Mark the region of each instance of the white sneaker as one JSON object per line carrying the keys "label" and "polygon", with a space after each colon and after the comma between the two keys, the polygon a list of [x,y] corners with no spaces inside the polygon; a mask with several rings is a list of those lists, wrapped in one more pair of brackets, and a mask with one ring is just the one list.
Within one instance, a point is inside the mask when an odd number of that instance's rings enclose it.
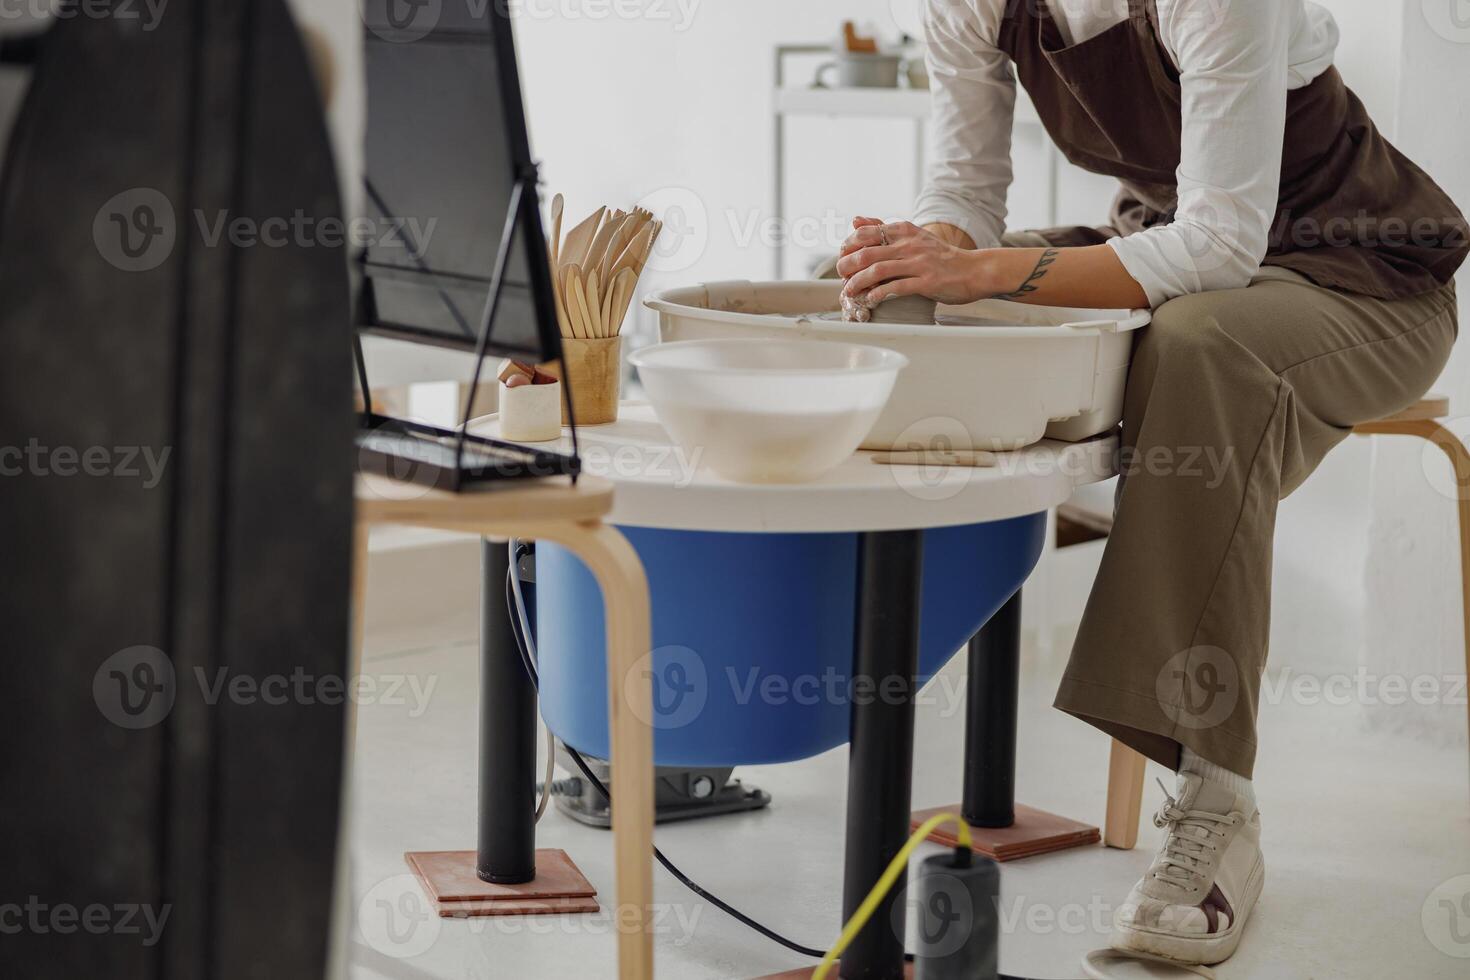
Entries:
{"label": "white sneaker", "polygon": [[1189,772],[1179,773],[1179,799],[1168,797],[1154,818],[1155,825],[1169,830],[1163,846],[1147,873],[1117,911],[1110,945],[1115,949],[1147,953],[1190,964],[1217,964],[1233,955],[1264,883],[1264,863],[1260,848],[1260,817],[1252,800]]}

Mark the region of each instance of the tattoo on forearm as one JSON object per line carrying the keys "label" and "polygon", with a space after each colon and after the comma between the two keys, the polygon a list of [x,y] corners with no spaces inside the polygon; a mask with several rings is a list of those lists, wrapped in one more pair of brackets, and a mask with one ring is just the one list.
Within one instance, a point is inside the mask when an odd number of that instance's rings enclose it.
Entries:
{"label": "tattoo on forearm", "polygon": [[1016,299],[1035,292],[1040,288],[1037,283],[1048,275],[1051,266],[1059,256],[1059,250],[1054,248],[1047,248],[1040,257],[1036,266],[1028,278],[1015,291],[993,295],[992,299],[1011,300]]}

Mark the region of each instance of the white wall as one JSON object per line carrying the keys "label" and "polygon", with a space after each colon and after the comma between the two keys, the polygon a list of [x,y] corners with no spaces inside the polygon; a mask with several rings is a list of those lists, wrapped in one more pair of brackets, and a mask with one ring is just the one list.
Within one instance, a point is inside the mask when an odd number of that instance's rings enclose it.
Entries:
{"label": "white wall", "polygon": [[[651,195],[657,204],[678,204],[679,210],[642,285],[648,289],[703,280],[770,277],[771,251],[764,224],[772,218],[773,132],[770,110],[776,44],[824,42],[834,37],[844,16],[897,33],[886,0],[686,0],[687,17],[674,0],[651,4],[640,0],[648,15],[634,20],[524,16],[516,27],[534,149],[542,161],[547,190],[565,193],[569,214],[579,218],[602,203],[626,206]],[[790,127],[789,201],[798,220],[834,251],[852,214],[862,207],[899,215],[910,205],[913,180],[910,128],[899,120],[872,123],[803,120]],[[651,314],[640,310],[643,338],[654,330]],[[809,77],[814,59],[792,74]]]}
{"label": "white wall", "polygon": [[[1349,84],[1363,100],[1382,130],[1392,139],[1396,133],[1396,119],[1400,86],[1400,70],[1406,0],[1315,0],[1316,4],[1328,8],[1334,15],[1342,33],[1337,63]],[[1421,0],[1410,0],[1416,8]]]}
{"label": "white wall", "polygon": [[[1369,440],[1351,439],[1334,451],[1306,484],[1281,505],[1278,517],[1274,579],[1271,668],[1324,673],[1353,671],[1365,657],[1367,628],[1363,593],[1372,510],[1370,486],[1375,448]],[[1342,35],[1337,62],[1349,85],[1359,94],[1382,129],[1391,135],[1396,129],[1404,13],[1402,0],[1323,0],[1336,16]]]}
{"label": "white wall", "polygon": [[[1333,453],[1306,485],[1280,507],[1276,548],[1271,668],[1323,674],[1363,672],[1370,680],[1363,718],[1371,725],[1449,741],[1465,740],[1464,692],[1453,694],[1464,676],[1455,503],[1450,495],[1449,468],[1439,451],[1414,440],[1354,437]],[[1338,65],[1395,143],[1436,178],[1462,206],[1470,204],[1470,107],[1463,95],[1470,87],[1470,28],[1449,39],[1435,30],[1429,15],[1450,16],[1457,0],[1327,0],[1344,32]],[[1391,704],[1374,679],[1392,675],[1407,682],[1426,677],[1446,694],[1428,703]],[[1461,345],[1436,389],[1462,406],[1470,402],[1470,361]],[[1453,426],[1463,436],[1470,436],[1470,427],[1462,416]]]}
{"label": "white wall", "polygon": [[[1365,665],[1371,670],[1413,677],[1464,678],[1465,666],[1460,613],[1460,579],[1453,493],[1448,462],[1439,451],[1417,440],[1376,439],[1371,482],[1371,515],[1364,580],[1367,614]],[[1411,0],[1401,9],[1403,54],[1398,96],[1397,144],[1429,171],[1462,207],[1470,205],[1470,11],[1457,0]],[[1420,732],[1456,742],[1466,739],[1463,691],[1460,698],[1426,707],[1369,705],[1368,717],[1378,727]],[[1448,424],[1463,439],[1470,439],[1470,353],[1461,342],[1435,390],[1449,395],[1457,416]],[[1460,279],[1462,323],[1470,280],[1463,269]]]}

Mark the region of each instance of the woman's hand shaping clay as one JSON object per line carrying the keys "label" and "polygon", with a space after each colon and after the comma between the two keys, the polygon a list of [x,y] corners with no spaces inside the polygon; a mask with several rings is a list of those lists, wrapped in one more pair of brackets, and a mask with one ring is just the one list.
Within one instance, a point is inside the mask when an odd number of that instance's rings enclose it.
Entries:
{"label": "woman's hand shaping clay", "polygon": [[935,235],[909,222],[882,223],[879,219],[860,217],[854,220],[854,231],[843,244],[837,270],[846,281],[843,293],[843,308],[846,315],[849,308],[870,310],[885,300],[906,295],[923,295],[944,304],[961,305],[983,297],[979,285],[978,252],[950,245]]}
{"label": "woman's hand shaping clay", "polygon": [[[1149,306],[1148,296],[1109,244],[1082,247],[1008,248],[969,249],[951,244],[938,234],[908,222],[883,223],[875,218],[855,218],[854,231],[844,243],[836,270],[846,280],[843,293],[870,310],[897,297],[920,296],[948,305],[963,305],[982,299],[1000,299],[1024,303],[1095,309],[1137,309]],[[953,226],[935,225],[941,232]],[[955,237],[964,234],[953,228]]]}

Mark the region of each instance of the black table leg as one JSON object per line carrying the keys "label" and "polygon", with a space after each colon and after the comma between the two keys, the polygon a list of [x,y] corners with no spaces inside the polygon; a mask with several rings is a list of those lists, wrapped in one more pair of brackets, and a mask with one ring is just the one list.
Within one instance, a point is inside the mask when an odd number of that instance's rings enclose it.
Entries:
{"label": "black table leg", "polygon": [[[860,535],[858,584],[843,899],[843,921],[850,918],[909,836],[910,794],[914,740],[914,688],[917,675],[922,561],[922,531],[869,532]],[[904,938],[901,924],[895,929],[893,908],[904,885],[901,878],[841,957],[840,976],[845,980],[901,980],[904,968]]]}
{"label": "black table leg", "polygon": [[479,745],[478,838],[476,850],[411,852],[405,855],[441,916],[576,914],[599,911],[595,890],[566,853],[558,849],[535,850],[535,793],[537,733],[535,689],[518,650],[506,594],[509,559],[507,545],[482,539],[481,675]]}
{"label": "black table leg", "polygon": [[509,560],[507,544],[482,538],[481,673],[477,874],[482,881],[504,884],[526,883],[536,877],[535,851],[536,709],[534,688],[524,668],[511,627],[505,592]]}
{"label": "black table leg", "polygon": [[969,642],[963,797],[962,806],[964,819],[974,827],[995,828],[1011,827],[1015,820],[1015,776],[1020,658],[1021,615],[1021,594],[1019,590]]}

